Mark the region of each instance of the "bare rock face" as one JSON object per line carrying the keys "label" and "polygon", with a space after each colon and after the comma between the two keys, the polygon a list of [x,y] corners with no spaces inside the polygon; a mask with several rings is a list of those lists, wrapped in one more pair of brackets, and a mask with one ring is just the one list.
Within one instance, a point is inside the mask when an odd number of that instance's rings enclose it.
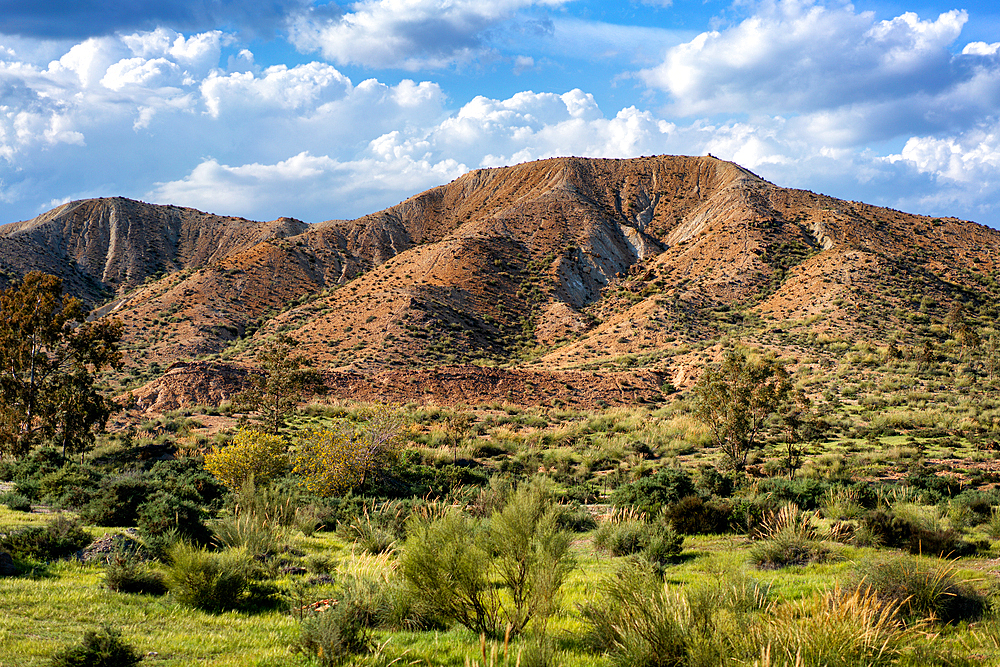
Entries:
{"label": "bare rock face", "polygon": [[253,246],[265,239],[296,235],[307,229],[305,223],[285,218],[269,223],[256,223],[240,218],[216,216],[191,209],[172,206],[156,206],[122,198],[106,198],[71,202],[31,220],[1,226],[0,234],[5,246],[0,261],[7,270],[22,274],[30,270],[40,270],[63,277],[67,289],[92,304],[109,291],[132,289],[152,276],[210,264],[238,250]]}
{"label": "bare rock face", "polygon": [[245,368],[216,362],[177,362],[159,378],[122,398],[127,405],[148,413],[160,413],[192,405],[206,405],[217,406],[230,400],[238,393],[244,389],[251,371]]}

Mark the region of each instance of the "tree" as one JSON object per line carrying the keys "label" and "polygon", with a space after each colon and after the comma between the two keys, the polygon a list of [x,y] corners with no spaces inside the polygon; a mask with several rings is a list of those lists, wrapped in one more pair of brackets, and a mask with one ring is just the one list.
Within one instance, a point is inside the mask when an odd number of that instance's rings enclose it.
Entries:
{"label": "tree", "polygon": [[341,495],[352,489],[363,485],[370,477],[388,469],[395,461],[403,441],[404,421],[402,414],[388,406],[381,405],[370,410],[363,424],[355,424],[345,420],[337,420],[327,428],[309,431],[297,440],[298,451],[295,460],[294,472],[301,477],[305,486],[314,493],[321,496]]}
{"label": "tree", "polygon": [[714,442],[724,454],[726,464],[734,470],[745,469],[748,454],[756,446],[758,436],[771,416],[784,401],[791,388],[787,373],[777,360],[765,356],[751,361],[741,350],[727,350],[721,369],[706,368],[694,388],[696,417],[709,427]]}
{"label": "tree", "polygon": [[257,484],[265,484],[284,472],[288,465],[287,447],[284,438],[250,429],[240,429],[228,446],[216,447],[205,456],[204,468],[232,490],[237,490],[252,477]]}
{"label": "tree", "polygon": [[233,411],[254,415],[251,420],[260,423],[268,433],[276,436],[301,401],[311,396],[326,391],[323,379],[319,372],[309,367],[309,362],[304,356],[291,353],[298,342],[287,335],[280,335],[273,344],[263,349],[256,357],[263,373],[252,380],[252,387],[234,397]]}
{"label": "tree", "polygon": [[0,452],[21,456],[45,438],[62,447],[64,456],[67,451],[82,451],[93,444],[95,432],[103,429],[115,405],[97,390],[94,374],[106,367],[117,368],[122,364],[118,345],[122,332],[122,323],[103,320],[87,322],[80,300],[62,294],[62,282],[58,277],[30,271],[21,282],[0,293]]}

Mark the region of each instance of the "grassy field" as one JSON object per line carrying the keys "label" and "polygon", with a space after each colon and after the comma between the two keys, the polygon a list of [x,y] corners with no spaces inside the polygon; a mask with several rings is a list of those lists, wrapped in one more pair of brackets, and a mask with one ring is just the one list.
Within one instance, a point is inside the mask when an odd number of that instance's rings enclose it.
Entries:
{"label": "grassy field", "polygon": [[[314,648],[296,652],[313,612],[302,609],[322,599],[358,607],[362,650],[344,652],[343,663],[381,665],[811,665],[1000,665],[997,561],[1000,557],[1000,395],[996,381],[971,383],[956,358],[949,374],[844,346],[836,363],[800,363],[791,377],[812,396],[809,417],[822,427],[816,436],[794,442],[794,462],[780,424],[770,424],[742,473],[728,470],[705,425],[694,416],[689,395],[661,404],[591,411],[495,404],[476,406],[400,406],[404,446],[393,468],[347,497],[322,498],[304,491],[292,473],[258,488],[253,497],[223,488],[205,472],[197,448],[227,442],[237,425],[222,409],[180,411],[106,438],[82,461],[66,461],[40,450],[22,462],[0,461],[0,476],[16,496],[34,505],[32,513],[0,508],[0,540],[36,526],[44,531],[60,508],[95,538],[138,524],[138,537],[158,557],[150,567],[168,578],[180,568],[168,549],[178,530],[217,548],[206,559],[239,552],[250,587],[229,608],[208,611],[186,601],[176,587],[166,594],[120,593],[108,588],[109,564],[20,556],[22,575],[0,578],[0,665],[47,665],[60,650],[79,644],[85,632],[109,625],[151,665],[331,665]],[[569,537],[573,566],[559,588],[551,617],[538,613],[521,634],[505,638],[501,622],[493,636],[482,636],[442,610],[427,608],[434,596],[406,577],[403,566],[419,521],[460,512],[475,537],[465,544],[480,548],[516,488],[537,484]],[[292,419],[285,432],[293,452],[301,431],[364,422],[365,405],[308,405]],[[512,599],[486,546],[479,556],[489,587],[505,605]],[[177,449],[171,461],[137,460],[157,445]],[[679,554],[663,546],[683,532]],[[619,614],[601,630],[601,613]],[[120,519],[102,528],[100,516]],[[537,533],[526,544],[542,544]]]}

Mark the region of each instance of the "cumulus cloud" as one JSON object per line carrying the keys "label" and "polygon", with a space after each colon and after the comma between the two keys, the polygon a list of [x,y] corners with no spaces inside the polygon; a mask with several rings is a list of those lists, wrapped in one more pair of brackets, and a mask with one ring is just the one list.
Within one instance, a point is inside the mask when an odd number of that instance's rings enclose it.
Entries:
{"label": "cumulus cloud", "polygon": [[900,152],[883,158],[885,163],[911,170],[928,177],[933,185],[904,197],[904,204],[923,209],[943,211],[965,208],[994,218],[1000,210],[996,183],[1000,182],[1000,123],[995,120],[957,135],[945,137],[922,136],[909,138]]}
{"label": "cumulus cloud", "polygon": [[302,51],[318,51],[328,60],[341,65],[351,64],[379,68],[399,68],[413,71],[421,69],[438,69],[473,60],[490,50],[490,33],[515,17],[520,10],[536,5],[557,6],[569,0],[452,0],[444,3],[439,0],[363,0],[354,4],[350,11],[338,16],[327,16],[328,10],[301,13],[291,21],[290,40]]}
{"label": "cumulus cloud", "polygon": [[[8,210],[38,212],[54,200],[114,194],[261,219],[288,215],[311,221],[368,214],[473,169],[562,155],[618,157],[658,154],[711,154],[735,161],[778,183],[920,212],[974,216],[999,214],[991,208],[1000,198],[1000,130],[995,109],[1000,108],[1000,56],[995,45],[977,41],[952,55],[963,15],[952,13],[927,22],[910,15],[884,22],[848,9],[831,9],[799,3],[758,16],[763,39],[752,49],[742,25],[687,41],[667,54],[708,71],[708,61],[689,54],[699,44],[722,64],[717,87],[689,87],[681,101],[699,112],[683,121],[629,104],[602,109],[593,93],[577,88],[474,97],[455,109],[439,84],[425,80],[352,80],[330,62],[264,66],[229,33],[212,31],[188,35],[165,29],[89,39],[57,49],[24,49],[25,42],[5,41],[0,54],[0,200]],[[850,52],[873,69],[863,85],[884,84],[891,91],[853,91],[850,97],[816,102],[793,95],[785,107],[770,76],[806,77],[813,64],[795,62],[784,75],[771,61],[779,57],[767,40],[779,28],[803,34],[785,42],[802,43],[823,17],[833,19],[832,33],[847,45],[867,34],[870,47]],[[829,61],[831,87],[844,89],[847,73],[858,65]],[[759,101],[741,77],[742,62],[761,80]],[[890,156],[865,146],[886,136],[899,137]],[[513,0],[489,10],[515,12],[529,0]],[[428,52],[415,46],[392,57],[426,57]],[[925,66],[932,75],[926,82],[910,73]],[[355,13],[382,5],[373,1],[354,6]],[[412,0],[418,14],[426,0]]]}
{"label": "cumulus cloud", "polygon": [[662,65],[640,72],[646,83],[670,93],[673,110],[683,115],[743,112],[774,113],[805,112],[887,100],[919,92],[933,95],[949,89],[963,74],[956,70],[948,47],[955,42],[968,18],[965,11],[954,10],[940,15],[934,20],[923,20],[909,12],[891,20],[877,21],[871,12],[856,13],[851,6],[830,8],[805,0],[782,0],[764,7],[764,11],[727,30],[702,33],[689,42],[670,49]]}

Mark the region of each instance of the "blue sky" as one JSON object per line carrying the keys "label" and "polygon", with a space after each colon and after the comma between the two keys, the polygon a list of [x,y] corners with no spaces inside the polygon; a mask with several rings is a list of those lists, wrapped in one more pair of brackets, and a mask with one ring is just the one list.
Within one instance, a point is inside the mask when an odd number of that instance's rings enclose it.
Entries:
{"label": "blue sky", "polygon": [[286,215],[312,222],[371,213],[476,168],[564,155],[619,157],[659,154],[714,155],[737,162],[775,183],[930,215],[955,215],[1000,228],[1000,12],[992,1],[868,0],[854,4],[803,0],[633,0],[364,0],[354,3],[275,0],[269,2],[136,0],[55,2],[0,0],[0,223],[29,218],[71,199],[117,195],[262,220]]}

